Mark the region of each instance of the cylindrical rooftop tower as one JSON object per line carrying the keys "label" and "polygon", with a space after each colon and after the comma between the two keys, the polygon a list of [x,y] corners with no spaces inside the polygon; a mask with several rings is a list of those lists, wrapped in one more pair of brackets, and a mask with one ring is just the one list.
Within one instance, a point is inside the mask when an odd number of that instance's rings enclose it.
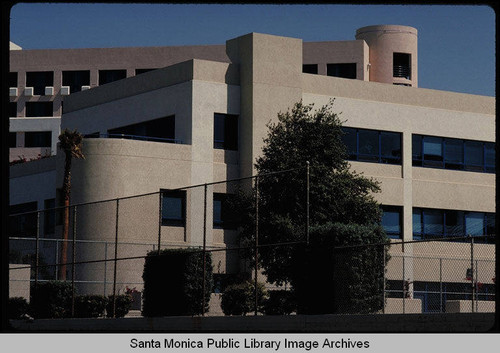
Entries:
{"label": "cylindrical rooftop tower", "polygon": [[376,25],[359,28],[356,32],[356,39],[365,41],[369,48],[369,80],[377,82],[409,86],[418,87],[417,31],[414,27],[395,25]]}

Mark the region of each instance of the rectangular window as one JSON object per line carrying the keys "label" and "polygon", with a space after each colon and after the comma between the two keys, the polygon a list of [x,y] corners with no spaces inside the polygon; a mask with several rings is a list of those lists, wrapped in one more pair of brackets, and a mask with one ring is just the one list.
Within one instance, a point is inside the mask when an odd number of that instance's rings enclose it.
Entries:
{"label": "rectangular window", "polygon": [[234,115],[215,113],[214,116],[214,149],[237,150],[238,148],[238,116]]}
{"label": "rectangular window", "polygon": [[99,70],[99,85],[103,85],[111,82],[126,78],[126,70]]}
{"label": "rectangular window", "polygon": [[15,132],[9,132],[9,148],[13,148],[17,147],[17,133]]}
{"label": "rectangular window", "polygon": [[422,239],[422,233],[423,235],[422,228],[422,214],[420,209],[413,209],[412,219],[413,225],[413,239],[418,240]]}
{"label": "rectangular window", "polygon": [[37,201],[31,202],[13,205],[9,206],[9,214],[12,216],[9,216],[9,237],[36,237],[37,221]]}
{"label": "rectangular window", "polygon": [[140,69],[135,69],[135,75],[137,75],[147,72],[152,71],[157,69],[155,68],[144,68]]}
{"label": "rectangular window", "polygon": [[378,131],[370,130],[359,130],[358,134],[359,138],[358,146],[359,146],[358,160],[363,161],[379,161],[379,135]]}
{"label": "rectangular window", "polygon": [[327,64],[327,76],[331,76],[335,77],[351,79],[356,79],[357,64],[355,63],[335,63],[333,64]]}
{"label": "rectangular window", "polygon": [[494,173],[495,171],[495,164],[496,166],[495,159],[495,145],[494,143],[490,143],[486,142],[484,146],[484,160],[485,172],[489,172]]}
{"label": "rectangular window", "polygon": [[17,102],[9,102],[9,117],[17,117]]}
{"label": "rectangular window", "polygon": [[423,159],[423,166],[428,166],[435,167],[437,166],[442,167],[443,163],[442,138],[436,137],[424,136],[422,141]]}
{"label": "rectangular window", "polygon": [[445,213],[445,232],[446,236],[462,236],[465,234],[464,221],[464,211],[446,210]]}
{"label": "rectangular window", "polygon": [[411,79],[411,55],[406,53],[393,53],[393,77]]}
{"label": "rectangular window", "polygon": [[234,212],[232,210],[230,203],[230,199],[233,195],[218,193],[213,193],[213,228],[234,229],[236,226],[236,221]]}
{"label": "rectangular window", "polygon": [[182,191],[162,191],[162,225],[167,226],[185,226],[186,204],[186,192],[181,190]]}
{"label": "rectangular window", "polygon": [[342,137],[344,143],[347,149],[348,157],[348,159],[353,160],[357,160],[357,129],[345,127],[342,129],[344,134]]}
{"label": "rectangular window", "polygon": [[50,131],[42,131],[40,132],[25,132],[25,147],[51,147],[52,143],[52,132]]}
{"label": "rectangular window", "polygon": [[44,72],[26,72],[26,87],[34,87],[34,95],[45,95],[45,87],[49,87],[53,86],[53,76],[54,76],[52,71],[48,71]]}
{"label": "rectangular window", "polygon": [[425,238],[429,239],[430,238],[439,238],[443,237],[444,233],[443,211],[441,210],[425,209],[422,214],[423,226],[423,233],[425,234]]}
{"label": "rectangular window", "polygon": [[401,164],[401,133],[382,131],[363,129],[359,129],[344,127],[343,130],[344,134],[342,138],[344,143],[347,147],[348,159],[369,162],[393,164]]}
{"label": "rectangular window", "polygon": [[464,147],[465,151],[465,158],[464,156],[465,164],[465,169],[469,171],[483,171],[483,144],[478,141],[465,141]]}
{"label": "rectangular window", "polygon": [[78,71],[62,71],[62,86],[70,86],[70,93],[80,92],[82,86],[90,86],[90,70],[80,70]]}
{"label": "rectangular window", "polygon": [[26,102],[26,117],[49,117],[53,116],[53,102]]}
{"label": "rectangular window", "polygon": [[444,149],[445,169],[452,169],[459,170],[463,169],[463,141],[458,139],[450,139],[446,138],[448,139],[444,139]]}
{"label": "rectangular window", "polygon": [[477,236],[484,235],[485,233],[485,229],[484,225],[485,217],[484,213],[474,212],[470,212],[465,215],[465,219],[466,235]]}
{"label": "rectangular window", "polygon": [[175,143],[175,115],[142,122],[108,130],[109,137],[114,138],[125,138],[159,142]]}
{"label": "rectangular window", "polygon": [[402,208],[394,206],[382,206],[382,210],[383,212],[381,224],[385,231],[387,235],[391,238],[399,239],[402,238]]}
{"label": "rectangular window", "polygon": [[401,134],[392,132],[381,132],[380,135],[381,144],[380,142],[381,150],[381,155],[382,163],[397,164],[401,163]]}
{"label": "rectangular window", "polygon": [[318,65],[316,64],[303,64],[303,73],[316,74],[318,74]]}
{"label": "rectangular window", "polygon": [[55,231],[56,216],[55,205],[55,198],[51,199],[48,199],[44,200],[44,208],[45,210],[43,214],[44,222],[44,233],[45,235],[49,234],[53,234]]}
{"label": "rectangular window", "polygon": [[18,73],[16,72],[9,72],[9,87],[17,87],[18,85]]}
{"label": "rectangular window", "polygon": [[486,225],[486,235],[496,235],[496,229],[495,225],[496,221],[495,218],[495,214],[486,214],[486,221],[485,219]]}
{"label": "rectangular window", "polygon": [[412,154],[413,166],[422,166],[423,155],[422,154],[422,136],[420,135],[414,135],[416,134],[412,135]]}

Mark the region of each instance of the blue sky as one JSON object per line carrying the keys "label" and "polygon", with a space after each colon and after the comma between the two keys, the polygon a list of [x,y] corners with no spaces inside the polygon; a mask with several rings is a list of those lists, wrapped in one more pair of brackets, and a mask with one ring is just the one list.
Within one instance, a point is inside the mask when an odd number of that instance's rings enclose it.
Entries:
{"label": "blue sky", "polygon": [[44,4],[22,3],[14,6],[11,12],[11,40],[25,49],[148,46],[210,44],[223,44],[226,40],[251,32],[258,32],[300,38],[307,41],[353,40],[357,28],[377,24],[393,24],[414,26],[419,32],[419,87],[491,96],[495,96],[495,12],[487,6],[387,5],[261,5],[135,4],[131,3],[121,4]]}

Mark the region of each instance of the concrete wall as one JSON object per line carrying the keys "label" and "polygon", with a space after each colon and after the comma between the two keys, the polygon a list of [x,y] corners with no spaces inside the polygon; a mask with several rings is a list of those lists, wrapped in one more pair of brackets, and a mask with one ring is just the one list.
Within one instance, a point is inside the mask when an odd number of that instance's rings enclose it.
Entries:
{"label": "concrete wall", "polygon": [[9,264],[9,298],[17,297],[21,297],[27,300],[28,304],[30,300],[30,279],[31,269],[29,265],[23,264]]}

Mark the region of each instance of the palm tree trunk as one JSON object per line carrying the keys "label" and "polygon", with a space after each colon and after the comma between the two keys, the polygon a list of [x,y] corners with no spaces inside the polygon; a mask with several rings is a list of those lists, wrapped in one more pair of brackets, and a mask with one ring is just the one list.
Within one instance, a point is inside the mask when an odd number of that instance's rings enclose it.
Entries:
{"label": "palm tree trunk", "polygon": [[61,262],[62,264],[59,273],[59,279],[65,282],[66,278],[66,271],[67,253],[69,233],[69,222],[70,214],[69,210],[70,202],[71,176],[71,166],[72,156],[68,153],[65,158],[64,178],[63,183],[62,192],[62,196],[64,200],[63,225],[63,241],[61,249]]}

